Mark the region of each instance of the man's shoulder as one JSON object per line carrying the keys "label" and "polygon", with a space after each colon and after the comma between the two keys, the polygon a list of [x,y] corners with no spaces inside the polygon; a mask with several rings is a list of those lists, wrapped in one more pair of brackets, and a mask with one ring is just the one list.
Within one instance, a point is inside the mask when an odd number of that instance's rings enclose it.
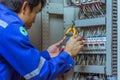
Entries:
{"label": "man's shoulder", "polygon": [[0,20],[1,21],[8,24],[15,23],[22,24],[23,26],[23,23],[19,18],[14,15],[10,14],[11,13],[7,14],[1,13],[2,17],[1,15]]}
{"label": "man's shoulder", "polygon": [[4,22],[8,24],[15,23],[15,22],[23,25],[24,23],[19,17],[17,14],[18,13],[16,13],[11,10],[6,8],[5,6],[1,5],[0,6],[0,19],[3,23]]}

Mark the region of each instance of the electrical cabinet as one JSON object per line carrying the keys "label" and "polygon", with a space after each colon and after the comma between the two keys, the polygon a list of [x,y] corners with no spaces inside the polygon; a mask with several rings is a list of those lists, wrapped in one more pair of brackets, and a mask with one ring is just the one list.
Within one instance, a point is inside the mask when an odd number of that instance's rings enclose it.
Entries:
{"label": "electrical cabinet", "polygon": [[[73,21],[75,23],[74,27],[77,29],[78,33],[82,38],[84,43],[84,50],[79,53],[79,55],[74,58],[75,64],[75,65],[74,69],[69,72],[70,73],[65,74],[63,79],[61,80],[118,80],[118,55],[118,46],[119,48],[118,41],[118,1],[116,0],[58,0],[60,1],[54,0],[47,0],[47,3],[45,8],[43,9],[42,14],[42,23],[43,27],[42,30],[43,36],[42,41],[43,41],[42,45],[43,45],[42,49],[45,49],[51,44],[58,41],[57,37],[62,38],[66,30],[73,25]],[[50,25],[51,23],[54,24],[58,23],[60,24],[59,28],[53,27],[54,25]],[[57,20],[50,19],[51,14],[52,16],[56,16],[58,17],[53,18]],[[52,33],[53,28],[57,30],[56,31],[54,30],[54,32]],[[58,34],[56,38],[55,35],[54,34]],[[50,22],[53,21],[54,21],[54,23]],[[50,34],[53,34],[53,36]],[[59,29],[59,34],[58,31]]]}
{"label": "electrical cabinet", "polygon": [[[74,58],[75,62],[75,66],[73,72],[73,77],[71,80],[111,80],[116,80],[117,78],[117,0],[64,0],[64,15],[69,17],[72,15],[67,15],[71,12],[67,13],[66,14],[67,9],[71,8],[74,17],[75,18],[71,19],[71,23],[73,21],[75,22],[75,26],[78,30],[78,32],[83,39],[85,47],[86,48],[82,51],[80,53],[77,57]],[[67,25],[67,18],[65,25]],[[66,26],[66,28],[68,27],[70,26]],[[71,78],[67,79],[70,80],[70,79]]]}

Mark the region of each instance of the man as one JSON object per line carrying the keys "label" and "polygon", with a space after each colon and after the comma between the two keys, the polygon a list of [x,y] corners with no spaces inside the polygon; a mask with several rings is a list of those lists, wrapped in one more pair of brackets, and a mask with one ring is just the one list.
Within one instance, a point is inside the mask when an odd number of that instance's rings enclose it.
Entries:
{"label": "man", "polygon": [[30,80],[53,80],[72,68],[74,64],[72,57],[76,56],[83,47],[83,44],[79,35],[72,36],[66,44],[64,51],[61,51],[60,48],[59,48],[63,41],[62,40],[59,42],[49,47],[47,50],[40,52],[32,45],[28,37],[28,33],[27,33],[26,29],[30,29],[30,28],[32,24],[35,20],[36,14],[41,10],[44,5],[44,0],[0,0],[0,80],[20,80],[19,77],[19,75],[23,76],[25,79]]}

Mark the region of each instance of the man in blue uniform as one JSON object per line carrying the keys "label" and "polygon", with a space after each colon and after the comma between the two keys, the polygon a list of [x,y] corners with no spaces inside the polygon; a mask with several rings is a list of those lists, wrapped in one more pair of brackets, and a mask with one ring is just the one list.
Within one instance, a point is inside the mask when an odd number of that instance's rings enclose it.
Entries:
{"label": "man in blue uniform", "polygon": [[37,13],[42,9],[45,0],[0,0],[0,80],[20,80],[19,77],[19,75],[23,76],[25,79],[30,80],[53,80],[72,68],[74,64],[72,57],[76,56],[83,47],[83,44],[79,35],[72,36],[67,43],[65,47],[64,51],[60,51],[60,49],[59,48],[63,41],[61,41],[49,47],[47,50],[40,52],[32,45],[28,37],[28,33],[26,29],[29,29],[34,21]]}

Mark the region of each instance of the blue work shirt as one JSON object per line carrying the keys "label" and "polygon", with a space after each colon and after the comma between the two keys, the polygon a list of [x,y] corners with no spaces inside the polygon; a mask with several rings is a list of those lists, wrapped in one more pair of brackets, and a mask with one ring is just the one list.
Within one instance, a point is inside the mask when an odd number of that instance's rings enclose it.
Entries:
{"label": "blue work shirt", "polygon": [[50,58],[50,56],[47,50],[45,51],[39,52],[31,43],[29,39],[27,31],[24,25],[24,23],[17,15],[17,14],[6,7],[4,5],[0,4],[0,80],[20,80],[19,75],[23,76],[25,79],[30,80],[53,80],[72,68],[74,64],[74,62],[72,58],[68,53],[64,51],[62,52],[57,56],[53,58]]}

